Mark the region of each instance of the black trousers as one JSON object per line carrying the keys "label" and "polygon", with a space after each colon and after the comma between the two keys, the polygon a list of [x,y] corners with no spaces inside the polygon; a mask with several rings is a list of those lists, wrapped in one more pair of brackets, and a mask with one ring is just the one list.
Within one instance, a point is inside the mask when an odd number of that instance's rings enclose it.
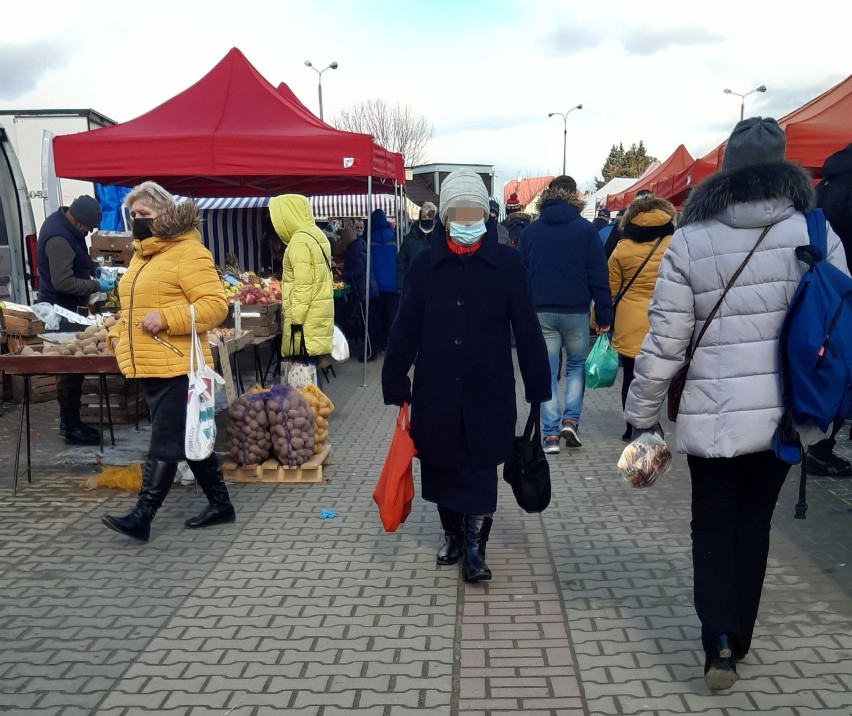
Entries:
{"label": "black trousers", "polygon": [[810,454],[818,456],[828,456],[832,454],[836,443],[836,437],[845,422],[845,418],[839,418],[834,421],[832,431],[829,437],[811,446],[808,451]]}
{"label": "black trousers", "polygon": [[58,374],[56,380],[56,394],[60,412],[60,419],[67,427],[73,427],[81,424],[80,412],[83,380],[85,376],[81,374]]}
{"label": "black trousers", "polygon": [[624,409],[626,404],[626,400],[629,390],[630,384],[632,383],[634,376],[635,358],[630,358],[621,354],[621,359],[623,370],[623,378],[621,390],[621,394],[622,408]]}
{"label": "black trousers", "polygon": [[[391,327],[397,315],[399,306],[399,294],[395,292],[380,292],[377,298],[371,300],[371,306],[375,303],[377,311],[377,332],[376,339],[379,345],[374,347],[375,352],[382,352],[385,350]],[[374,321],[374,316],[371,311],[370,321]]]}
{"label": "black trousers", "polygon": [[768,451],[730,458],[704,458],[688,455],[692,486],[692,548],[694,575],[694,603],[701,625],[701,637],[705,650],[720,634],[729,633],[734,635],[738,655],[745,655],[750,647],[764,579],[769,548],[769,536],[771,521],[776,502],[790,465],[777,459],[772,451]]}
{"label": "black trousers", "polygon": [[150,378],[140,379],[150,414],[152,429],[151,443],[148,454],[150,458],[167,462],[178,462],[185,459],[185,436],[188,377],[184,375],[170,378]]}

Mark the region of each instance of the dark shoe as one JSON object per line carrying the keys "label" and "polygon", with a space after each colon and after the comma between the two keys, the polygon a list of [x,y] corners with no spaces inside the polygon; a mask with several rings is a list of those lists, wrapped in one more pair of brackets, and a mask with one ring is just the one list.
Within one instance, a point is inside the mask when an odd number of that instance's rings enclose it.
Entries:
{"label": "dark shoe", "polygon": [[493,519],[492,515],[486,515],[483,519],[483,525],[480,534],[480,546],[479,550],[481,558],[484,560],[486,551],[487,542],[489,538],[492,525],[493,525]]}
{"label": "dark shoe", "polygon": [[572,448],[578,448],[582,446],[582,443],[579,436],[579,428],[573,420],[567,419],[562,421],[561,434],[562,438],[564,439],[567,447]]}
{"label": "dark shoe", "polygon": [[852,477],[852,463],[832,453],[822,454],[816,454],[809,451],[805,457],[805,467],[807,472],[814,475],[840,478],[847,477]]}
{"label": "dark shoe", "polygon": [[738,678],[736,667],[736,659],[731,637],[727,634],[721,634],[706,650],[706,658],[704,674],[705,683],[713,691],[723,691],[731,688]]}
{"label": "dark shoe", "polygon": [[631,442],[632,438],[632,426],[627,422],[625,431],[621,437],[622,441]]}
{"label": "dark shoe", "polygon": [[139,540],[147,542],[150,535],[150,526],[158,510],[162,505],[173,483],[177,470],[177,462],[166,462],[148,458],[144,467],[142,485],[138,497],[136,506],[124,517],[103,516],[102,523],[113,530]]}
{"label": "dark shoe", "polygon": [[444,544],[437,553],[436,562],[440,565],[453,565],[457,563],[460,555],[464,539],[463,524],[463,514],[452,510],[438,506],[438,510],[442,526],[444,530]]}
{"label": "dark shoe", "polygon": [[[97,428],[79,422],[77,426],[85,432],[89,433],[97,437],[99,436],[99,432]],[[68,428],[67,424],[60,418],[59,433],[60,436],[65,436]]]}
{"label": "dark shoe", "polygon": [[91,446],[100,444],[100,436],[97,430],[93,430],[87,426],[81,425],[65,428],[64,439],[66,444]]}
{"label": "dark shoe", "polygon": [[204,461],[188,461],[189,466],[195,478],[208,500],[208,504],[200,514],[185,521],[185,528],[192,529],[235,522],[236,516],[235,509],[230,501],[228,492],[217,457],[213,454]]}
{"label": "dark shoe", "polygon": [[[465,515],[465,535],[463,577],[466,582],[477,582],[491,580],[492,574],[484,560],[483,556],[485,548],[482,538],[485,522],[488,517],[484,515]],[[490,532],[490,523],[488,528]]]}

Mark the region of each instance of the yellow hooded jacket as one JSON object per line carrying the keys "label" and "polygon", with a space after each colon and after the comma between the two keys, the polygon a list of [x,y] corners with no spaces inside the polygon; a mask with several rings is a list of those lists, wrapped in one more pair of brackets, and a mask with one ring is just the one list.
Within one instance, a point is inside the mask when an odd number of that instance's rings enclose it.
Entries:
{"label": "yellow hooded jacket", "polygon": [[[205,332],[220,325],[227,315],[227,300],[211,254],[203,245],[197,227],[197,210],[191,201],[178,206],[171,222],[170,238],[154,237],[134,242],[135,253],[126,272],[119,283],[121,317],[108,336],[107,345],[115,352],[121,372],[128,378],[162,378],[186,375],[189,371],[191,325],[189,311],[190,303],[195,307],[196,327],[207,364],[214,365]],[[166,326],[158,335],[180,351],[181,355],[159,342],[142,328],[141,323],[147,313],[159,311]]]}
{"label": "yellow hooded jacket", "polygon": [[[290,194],[276,197],[270,200],[269,209],[272,222],[276,232],[286,247],[283,258],[282,294],[283,314],[282,355],[291,356],[292,325],[301,325],[308,355],[319,356],[331,353],[333,334],[334,311],[330,244],[321,230],[316,226],[309,202],[305,196]],[[298,333],[294,339],[296,355],[300,348]]]}
{"label": "yellow hooded jacket", "polygon": [[[644,339],[649,330],[648,310],[655,286],[662,258],[671,240],[671,235],[667,235],[662,241],[641,272],[616,306],[612,345],[618,353],[630,358],[638,356]],[[637,241],[622,237],[608,261],[610,289],[613,299],[636,273],[655,244],[657,240]],[[655,197],[641,198],[632,203],[622,219],[622,227],[629,223],[642,228],[663,227],[672,222],[675,214],[674,207],[668,202]]]}

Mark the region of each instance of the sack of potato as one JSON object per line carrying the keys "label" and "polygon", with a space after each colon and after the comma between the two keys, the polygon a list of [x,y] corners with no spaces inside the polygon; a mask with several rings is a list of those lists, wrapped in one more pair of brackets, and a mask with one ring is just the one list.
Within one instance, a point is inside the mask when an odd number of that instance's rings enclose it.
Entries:
{"label": "sack of potato", "polygon": [[315,455],[321,452],[327,441],[329,433],[329,417],[334,410],[334,405],[326,395],[315,385],[309,385],[299,391],[306,401],[314,414],[315,420]]}
{"label": "sack of potato", "polygon": [[281,463],[291,468],[300,466],[313,456],[316,442],[313,412],[299,391],[289,386],[274,385],[270,391],[267,403],[267,413],[272,439],[273,452]]}
{"label": "sack of potato", "polygon": [[228,439],[230,457],[241,466],[260,464],[269,457],[272,442],[266,409],[266,401],[269,394],[268,391],[251,391],[237,398],[228,410],[229,420],[226,432]]}

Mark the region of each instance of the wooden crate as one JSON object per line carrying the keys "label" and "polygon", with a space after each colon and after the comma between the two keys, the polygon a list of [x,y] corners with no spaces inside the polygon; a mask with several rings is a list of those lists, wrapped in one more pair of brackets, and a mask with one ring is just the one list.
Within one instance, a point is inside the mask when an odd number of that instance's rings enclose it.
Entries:
{"label": "wooden crate", "polygon": [[43,346],[43,340],[38,336],[24,336],[12,334],[6,334],[5,344],[7,352],[16,355],[20,354],[21,350],[28,345],[35,348]]}
{"label": "wooden crate", "polygon": [[96,249],[92,247],[89,252],[92,259],[95,260],[99,257],[103,257],[105,265],[110,266],[115,266],[128,267],[135,251],[131,248],[118,250]]}
{"label": "wooden crate", "polygon": [[319,454],[315,455],[299,468],[289,468],[282,465],[274,458],[266,461],[261,465],[241,467],[232,460],[226,460],[222,465],[223,473],[226,481],[234,483],[261,483],[312,484],[323,482],[323,466],[331,463],[331,447],[327,444]]}
{"label": "wooden crate", "polygon": [[96,232],[91,235],[90,240],[91,249],[102,251],[120,251],[130,249],[132,250],[134,239],[132,235],[121,233],[108,233]]}
{"label": "wooden crate", "polygon": [[[277,335],[281,330],[281,303],[277,302],[265,305],[241,305],[241,330],[251,330],[254,337],[267,337]],[[222,326],[229,328],[234,327],[234,305],[230,303],[228,316]]]}
{"label": "wooden crate", "polygon": [[[136,422],[137,418],[143,418],[147,416],[147,407],[141,387],[137,400],[136,389],[136,381],[132,379],[127,379],[122,376],[110,375],[106,377],[110,409],[113,424],[131,424]],[[83,394],[81,398],[81,419],[84,424],[98,424],[100,419],[99,380],[95,377],[87,377],[83,383]],[[104,420],[107,419],[106,403],[104,405]]]}
{"label": "wooden crate", "polygon": [[[42,403],[51,401],[56,399],[56,375],[34,375],[30,377],[30,395],[29,397],[30,403]],[[12,389],[12,396],[13,402],[22,402],[24,393],[24,380],[23,376],[15,375],[11,375]]]}
{"label": "wooden crate", "polygon": [[3,319],[4,329],[7,334],[12,334],[20,336],[36,336],[40,333],[44,333],[45,329],[44,323],[33,316],[29,317],[14,315],[4,314]]}

